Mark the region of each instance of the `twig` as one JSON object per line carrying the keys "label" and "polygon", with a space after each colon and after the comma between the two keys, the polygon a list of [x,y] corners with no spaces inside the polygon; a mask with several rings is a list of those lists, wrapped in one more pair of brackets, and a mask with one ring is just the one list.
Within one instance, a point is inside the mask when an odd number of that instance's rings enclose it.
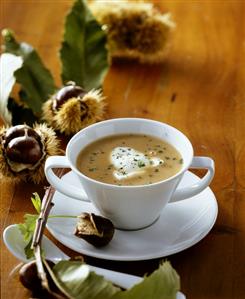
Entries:
{"label": "twig", "polygon": [[46,188],[46,190],[42,201],[41,210],[38,218],[36,221],[36,225],[35,230],[33,235],[32,248],[35,248],[36,245],[40,244],[45,226],[46,224],[49,213],[53,205],[52,202],[51,203],[55,191],[53,187],[49,186],[51,187]]}
{"label": "twig", "polygon": [[[43,198],[41,207],[41,211],[37,220],[36,221],[36,225],[35,230],[33,235],[32,248],[34,250],[35,260],[36,258],[37,271],[39,276],[41,280],[42,286],[50,292],[52,292],[51,291],[49,287],[48,280],[44,268],[42,260],[41,247],[41,243],[45,227],[47,222],[48,216],[53,205],[52,200],[55,190],[51,185],[50,187],[46,188],[46,190]],[[59,169],[57,172],[57,176],[61,177],[65,173],[65,169]]]}

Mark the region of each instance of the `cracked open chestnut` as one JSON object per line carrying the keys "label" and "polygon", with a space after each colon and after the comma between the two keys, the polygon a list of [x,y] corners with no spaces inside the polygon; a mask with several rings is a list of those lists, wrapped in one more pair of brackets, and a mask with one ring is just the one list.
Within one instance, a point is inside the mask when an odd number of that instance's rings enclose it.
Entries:
{"label": "cracked open chestnut", "polygon": [[106,245],[112,240],[114,233],[114,226],[112,222],[108,219],[101,216],[96,215],[92,213],[91,214],[87,213],[82,213],[78,218],[78,220],[74,234],[78,237],[83,239],[96,247],[101,247]]}
{"label": "cracked open chestnut", "polygon": [[93,90],[86,92],[82,87],[78,86],[73,82],[69,82],[69,84],[63,87],[59,90],[48,100],[44,103],[43,108],[43,119],[51,126],[56,130],[67,135],[71,135],[76,133],[83,128],[91,124],[103,119],[105,105],[104,98],[99,90]]}
{"label": "cracked open chestnut", "polygon": [[43,169],[45,161],[48,156],[59,154],[59,143],[53,130],[49,128],[44,124],[39,124],[32,128],[26,125],[19,125],[8,128],[4,127],[0,128],[0,173],[5,177],[33,181],[35,184],[40,182],[45,178]]}

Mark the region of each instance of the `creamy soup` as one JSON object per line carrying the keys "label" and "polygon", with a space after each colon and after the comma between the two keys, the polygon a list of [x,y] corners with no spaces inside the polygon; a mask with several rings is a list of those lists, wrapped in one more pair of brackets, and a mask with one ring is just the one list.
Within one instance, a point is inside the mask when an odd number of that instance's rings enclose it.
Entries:
{"label": "creamy soup", "polygon": [[121,135],[114,135],[99,139],[85,147],[79,154],[77,160],[77,167],[84,175],[101,182],[117,185],[147,185],[164,180],[176,174],[182,168],[183,160],[179,152],[170,144],[160,139],[148,135],[132,134],[125,134]]}

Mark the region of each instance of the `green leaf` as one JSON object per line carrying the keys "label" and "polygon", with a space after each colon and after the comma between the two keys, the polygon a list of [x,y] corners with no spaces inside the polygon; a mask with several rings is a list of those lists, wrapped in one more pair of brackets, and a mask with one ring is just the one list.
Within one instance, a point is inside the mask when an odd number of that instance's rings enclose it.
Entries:
{"label": "green leaf", "polygon": [[26,258],[29,259],[33,257],[34,256],[33,251],[31,248],[32,240],[34,232],[36,225],[36,221],[38,217],[38,215],[26,214],[24,216],[24,223],[22,223],[18,224],[18,227],[22,235],[24,240],[26,243],[26,245],[24,249],[25,250]]}
{"label": "green leaf", "polygon": [[93,272],[90,272],[89,267],[80,261],[62,261],[55,265],[53,269],[48,269],[53,280],[56,285],[68,298],[75,299],[147,299],[151,298],[158,299],[176,299],[176,295],[180,287],[180,283],[178,275],[169,262],[165,262],[154,272],[150,276],[146,277],[139,283],[130,289],[125,291],[122,290],[116,287],[110,282]]}
{"label": "green leaf", "polygon": [[33,235],[33,233],[35,229],[36,221],[38,217],[38,215],[29,214],[25,214],[24,217],[24,223],[18,224],[18,227],[21,232],[21,233],[23,236],[25,241],[29,242],[30,239]]}
{"label": "green leaf", "polygon": [[41,59],[36,51],[33,47],[26,43],[18,43],[15,38],[13,32],[7,29],[3,29],[2,33],[4,40],[4,51],[21,57],[23,61],[22,67],[18,68],[14,73],[16,80],[20,85],[26,96],[24,99],[29,108],[31,108],[36,115],[41,115],[42,104],[53,94],[55,90],[55,86],[53,78],[50,72],[44,65]]}
{"label": "green leaf", "polygon": [[101,87],[109,66],[108,63],[108,52],[106,48],[106,35],[99,24],[93,16],[87,6],[85,0],[76,0],[70,12],[66,18],[64,35],[61,49],[60,50],[60,54],[62,65],[62,79],[65,84],[68,81],[73,81],[78,85],[82,86],[85,90],[89,91],[93,88]]}
{"label": "green leaf", "polygon": [[31,198],[32,203],[38,213],[42,212],[41,211],[41,205],[42,203],[40,198],[37,192],[33,193],[34,197]]}
{"label": "green leaf", "polygon": [[30,259],[34,257],[34,252],[31,246],[32,244],[32,237],[26,246],[25,245],[24,251],[27,259]]}
{"label": "green leaf", "polygon": [[16,80],[15,75],[14,77],[14,72],[22,66],[23,62],[22,58],[8,53],[3,53],[0,57],[0,114],[5,123],[11,125],[12,123],[12,116],[9,110],[8,105],[9,98]]}
{"label": "green leaf", "polygon": [[50,273],[56,284],[59,288],[68,298],[77,299],[106,299],[112,298],[113,295],[120,291],[120,289],[116,287],[109,281],[105,280],[103,276],[100,276],[90,271],[89,267],[80,261],[61,261],[57,264],[56,264],[52,270],[53,273]]}
{"label": "green leaf", "polygon": [[138,298],[143,299],[147,299],[151,298],[158,299],[176,299],[176,295],[180,288],[180,280],[178,275],[176,271],[174,270],[169,262],[164,262],[160,267],[149,276],[145,278],[142,282],[136,285],[130,289],[126,291],[118,293],[113,296],[113,299],[134,299]]}

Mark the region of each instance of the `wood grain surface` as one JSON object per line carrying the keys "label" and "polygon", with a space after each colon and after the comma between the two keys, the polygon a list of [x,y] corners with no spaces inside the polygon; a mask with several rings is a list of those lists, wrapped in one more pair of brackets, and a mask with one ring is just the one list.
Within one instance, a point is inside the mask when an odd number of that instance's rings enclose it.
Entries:
{"label": "wood grain surface", "polygon": [[[166,122],[178,128],[190,138],[195,150],[195,154],[213,157],[216,163],[216,174],[211,186],[217,198],[219,209],[218,219],[212,231],[198,244],[180,253],[168,257],[180,275],[182,291],[186,294],[188,299],[241,299],[245,298],[245,124],[245,1],[205,1],[155,1],[161,9],[171,12],[177,25],[173,38],[171,50],[164,63],[152,66],[140,65],[132,62],[112,64],[104,86],[108,102],[108,118],[117,117],[144,117]],[[60,65],[57,53],[61,40],[64,17],[73,1],[57,0],[1,0],[1,28],[9,27],[15,31],[19,39],[29,42],[37,49],[59,84]],[[21,222],[24,212],[31,212],[30,197],[33,191],[42,191],[42,186],[21,183],[5,182],[2,178],[0,182],[1,222],[1,230],[10,224]],[[19,283],[14,268],[18,263],[1,242],[1,299],[20,299],[28,298],[29,294]],[[159,260],[136,262],[113,262],[87,258],[85,259],[92,264],[139,275],[150,272],[157,268]],[[76,254],[60,246],[70,255]]]}

